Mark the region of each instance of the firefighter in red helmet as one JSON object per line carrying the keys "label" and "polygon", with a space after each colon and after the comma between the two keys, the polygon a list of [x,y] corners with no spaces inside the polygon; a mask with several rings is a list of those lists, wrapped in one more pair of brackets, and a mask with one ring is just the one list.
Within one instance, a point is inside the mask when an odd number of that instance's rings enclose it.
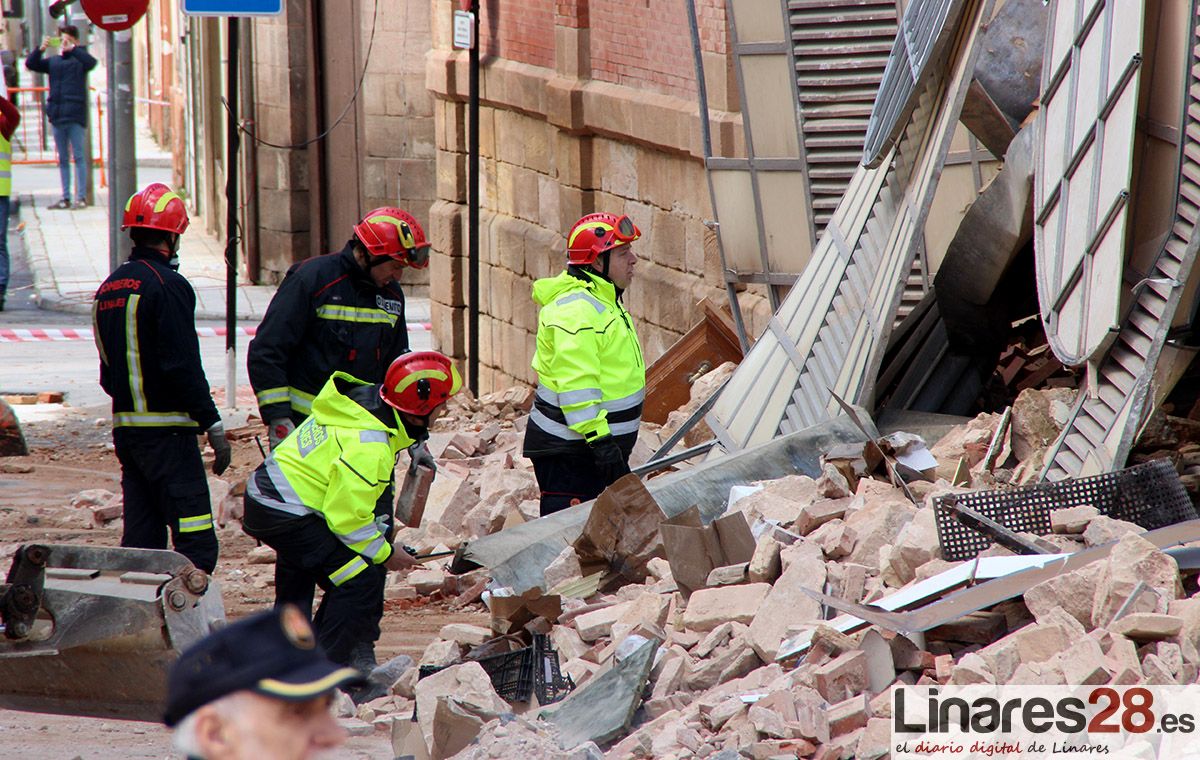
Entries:
{"label": "firefighter in red helmet", "polygon": [[541,495],[542,516],[593,498],[629,470],[628,459],[638,435],[644,394],[645,368],[633,321],[620,300],[632,281],[637,258],[631,246],[642,234],[629,217],[595,212],[581,217],[568,234],[566,272],[534,282],[533,298],[540,305],[536,350],[532,365],[538,376],[538,385],[525,436],[524,454],[532,460]]}
{"label": "firefighter in red helmet", "polygon": [[[292,580],[318,584],[325,593],[313,619],[319,642],[334,662],[368,672],[375,666],[374,647],[383,611],[385,569],[403,569],[416,564],[403,548],[391,544],[391,487],[398,453],[427,438],[429,423],[439,415],[444,403],[462,387],[461,376],[447,357],[434,351],[406,353],[393,361],[380,382],[369,383],[336,371],[312,401],[312,414],[271,452],[246,483],[244,531],[276,549],[278,560],[295,569]],[[296,589],[276,586],[276,606],[296,597]]]}
{"label": "firefighter in red helmet", "polygon": [[213,472],[219,476],[230,464],[231,451],[201,363],[194,317],[196,298],[190,283],[177,271],[179,241],[189,222],[183,200],[165,185],[155,182],[129,198],[121,224],[135,243],[130,258],[109,276],[96,292],[93,308],[94,335],[100,358],[100,383],[112,399],[114,449],[121,465],[124,517],[122,546],[165,549],[169,533],[174,548],[209,574],[215,567],[218,550],[204,466],[196,438],[204,433],[214,453]]}
{"label": "firefighter in red helmet", "polygon": [[255,392],[262,420],[267,424],[271,447],[277,445],[311,412],[312,399],[336,370],[369,382],[380,382],[391,361],[409,349],[405,315],[405,298],[397,281],[404,269],[428,267],[430,245],[419,222],[405,210],[382,206],[367,213],[353,228],[353,235],[340,252],[310,258],[291,267],[278,288],[248,349],[247,363],[250,382]]}

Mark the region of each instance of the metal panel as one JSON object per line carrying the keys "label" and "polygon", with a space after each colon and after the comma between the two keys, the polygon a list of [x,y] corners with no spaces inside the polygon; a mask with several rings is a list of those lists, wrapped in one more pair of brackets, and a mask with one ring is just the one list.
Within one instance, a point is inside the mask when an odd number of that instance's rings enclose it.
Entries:
{"label": "metal panel", "polygon": [[[785,19],[785,0],[730,0],[731,42],[741,100],[746,159],[708,157],[707,164],[720,244],[725,255],[726,277],[729,282],[763,282],[789,286],[808,262],[814,239],[802,140],[799,130],[799,109],[794,72],[795,64]],[[780,203],[778,198],[765,199],[766,186],[776,188],[782,185],[792,193],[790,204]],[[782,290],[768,287],[771,306],[777,309]],[[803,211],[797,214],[797,202]]]}
{"label": "metal panel", "polygon": [[916,102],[912,120],[886,162],[876,169],[860,167],[818,244],[811,261],[776,314],[780,330],[766,332],[746,356],[706,420],[727,448],[742,448],[827,418],[836,407],[833,392],[852,402],[871,398],[874,372],[882,356],[904,280],[923,237],[925,221],[951,143],[979,48],[981,18],[990,17],[991,0],[963,3],[961,24],[952,43],[952,67],[932,73]]}
{"label": "metal panel", "polygon": [[1051,348],[1064,363],[1075,366],[1091,358],[1111,340],[1120,317],[1120,274],[1123,270],[1130,215],[1128,200],[1132,177],[1145,10],[1140,0],[1083,0],[1056,4],[1050,18],[1052,49],[1043,66],[1043,108],[1038,120],[1038,170],[1035,176],[1035,242],[1038,290],[1042,317]]}
{"label": "metal panel", "polygon": [[720,230],[721,243],[726,253],[726,266],[738,273],[759,271],[761,267],[756,212],[750,174],[744,170],[715,170],[710,167],[708,172],[712,185],[715,217],[721,221]]}
{"label": "metal panel", "polygon": [[911,0],[906,9],[883,78],[867,130],[862,161],[868,167],[878,166],[886,153],[905,129],[926,81],[939,71],[938,61],[952,39],[965,4],[956,0]]}
{"label": "metal panel", "polygon": [[[1146,70],[1154,73],[1156,84],[1143,98],[1139,137],[1133,153],[1139,167],[1132,197],[1134,242],[1165,239],[1149,267],[1136,260],[1109,273],[1098,285],[1115,289],[1129,302],[1120,320],[1120,329],[1110,347],[1093,359],[1097,368],[1084,385],[1066,426],[1049,452],[1043,478],[1054,481],[1117,469],[1123,465],[1145,416],[1153,406],[1155,393],[1166,394],[1174,383],[1162,378],[1174,363],[1163,355],[1164,342],[1185,289],[1196,284],[1195,261],[1200,235],[1195,222],[1200,193],[1200,3],[1148,3],[1158,14],[1144,21],[1145,38],[1137,41],[1147,51]],[[1123,289],[1119,279],[1122,274],[1143,278],[1132,290]],[[1063,49],[1061,28],[1052,33],[1056,51]],[[1174,213],[1165,216],[1159,211],[1165,200],[1174,206]],[[1122,14],[1119,26],[1124,27],[1127,17]],[[1138,258],[1136,249],[1125,255]],[[1177,72],[1188,72],[1181,82]]]}

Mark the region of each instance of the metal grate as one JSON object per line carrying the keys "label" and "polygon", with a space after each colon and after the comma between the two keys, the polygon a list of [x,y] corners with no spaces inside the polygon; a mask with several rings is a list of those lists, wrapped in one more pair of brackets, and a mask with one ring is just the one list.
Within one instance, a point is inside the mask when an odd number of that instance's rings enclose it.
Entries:
{"label": "metal grate", "polygon": [[[1054,510],[1085,505],[1091,505],[1108,517],[1135,523],[1147,531],[1199,517],[1172,464],[1164,458],[1121,470],[1090,477],[1011,489],[953,495],[959,504],[969,507],[1015,531],[1043,535],[1051,533],[1050,513]],[[947,496],[934,499],[936,523],[944,559],[952,561],[971,559],[992,545],[990,538],[959,523],[943,504]]]}

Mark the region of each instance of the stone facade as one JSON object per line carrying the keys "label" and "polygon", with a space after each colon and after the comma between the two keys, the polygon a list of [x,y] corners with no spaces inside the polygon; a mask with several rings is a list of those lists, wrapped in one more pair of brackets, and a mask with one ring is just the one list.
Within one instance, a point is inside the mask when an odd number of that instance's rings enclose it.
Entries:
{"label": "stone facade", "polygon": [[[425,59],[430,37],[430,5],[399,0],[379,0],[377,7],[369,3],[348,4],[359,37],[353,49],[348,44],[324,52],[324,57],[352,55],[353,80],[362,75],[362,86],[345,123],[326,139],[350,141],[358,166],[326,168],[329,193],[356,193],[357,214],[382,205],[400,205],[425,223],[435,196],[434,98],[425,88]],[[257,146],[258,233],[262,252],[257,280],[276,283],[293,263],[321,251],[312,238],[313,219],[325,213],[311,193],[312,156],[308,147],[271,147],[299,145],[312,138],[312,110],[317,97],[309,51],[312,4],[291,1],[281,16],[254,20],[254,84],[257,108],[254,117],[261,143]],[[356,219],[329,219],[327,250],[339,249]],[[354,90],[328,85],[325,98],[336,116],[350,100]],[[429,281],[428,272],[411,271],[404,274],[404,285],[422,292]]]}
{"label": "stone facade", "polygon": [[[535,344],[536,307],[531,298],[532,280],[561,272],[565,262],[565,233],[581,215],[597,210],[629,214],[643,231],[635,280],[624,299],[637,325],[647,362],[652,362],[697,321],[696,303],[706,296],[725,303],[726,293],[714,236],[702,223],[712,215],[705,171],[689,31],[680,9],[661,0],[559,0],[551,17],[537,0],[523,0],[502,6],[508,16],[490,19],[486,9],[480,20],[482,54],[480,136],[480,392],[537,381],[530,366]],[[451,50],[451,9],[433,4],[433,49],[427,59],[427,85],[436,97],[437,199],[430,213],[434,233],[431,290],[435,346],[454,357],[465,358],[467,345],[466,114],[468,75],[466,51]],[[729,65],[724,2],[699,0],[714,155],[742,155],[736,88]],[[770,315],[764,299],[752,293],[742,303],[753,336]],[[544,42],[555,41],[551,57]]]}

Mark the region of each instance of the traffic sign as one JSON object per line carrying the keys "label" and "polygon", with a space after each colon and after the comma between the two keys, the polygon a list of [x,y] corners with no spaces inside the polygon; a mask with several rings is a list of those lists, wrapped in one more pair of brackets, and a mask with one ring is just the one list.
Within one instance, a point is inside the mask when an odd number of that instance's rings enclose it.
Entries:
{"label": "traffic sign", "polygon": [[277,15],[283,13],[283,0],[183,0],[183,12],[188,15],[207,16],[254,16]]}

